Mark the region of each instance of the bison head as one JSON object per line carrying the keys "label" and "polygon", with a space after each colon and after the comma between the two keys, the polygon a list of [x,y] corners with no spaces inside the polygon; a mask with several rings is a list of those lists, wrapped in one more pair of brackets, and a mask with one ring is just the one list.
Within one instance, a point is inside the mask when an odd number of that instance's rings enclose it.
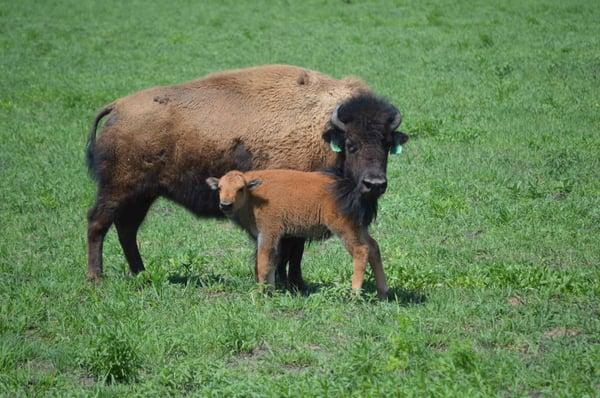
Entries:
{"label": "bison head", "polygon": [[401,147],[409,138],[406,134],[395,130],[400,126],[402,117],[398,109],[386,101],[382,99],[369,94],[361,94],[350,99],[341,104],[333,111],[329,124],[329,128],[323,135],[324,140],[328,142],[332,150],[338,153],[336,173],[353,182],[355,193],[359,194],[365,198],[377,199],[387,189],[387,180],[386,175],[388,155],[400,153]]}

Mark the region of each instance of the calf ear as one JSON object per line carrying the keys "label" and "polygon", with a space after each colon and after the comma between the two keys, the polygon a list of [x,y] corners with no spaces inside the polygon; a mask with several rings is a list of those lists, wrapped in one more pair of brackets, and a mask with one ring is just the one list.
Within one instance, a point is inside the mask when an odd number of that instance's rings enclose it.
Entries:
{"label": "calf ear", "polygon": [[247,183],[247,187],[249,190],[253,190],[254,189],[260,185],[262,184],[262,180],[258,179],[253,179]]}
{"label": "calf ear", "polygon": [[336,128],[333,128],[326,131],[322,136],[323,139],[330,144],[331,149],[335,152],[342,152],[344,147],[345,137],[344,132]]}
{"label": "calf ear", "polygon": [[218,179],[214,177],[210,177],[205,180],[206,182],[212,190],[217,190],[218,188],[219,179]]}

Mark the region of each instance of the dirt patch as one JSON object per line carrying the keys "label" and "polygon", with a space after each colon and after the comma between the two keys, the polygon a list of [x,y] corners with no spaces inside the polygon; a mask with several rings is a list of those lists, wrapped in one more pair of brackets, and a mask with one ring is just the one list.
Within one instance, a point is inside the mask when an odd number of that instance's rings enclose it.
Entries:
{"label": "dirt patch", "polygon": [[52,361],[48,360],[32,360],[27,363],[27,368],[31,371],[37,373],[50,373],[55,371],[55,367]]}
{"label": "dirt patch", "polygon": [[523,301],[520,297],[516,296],[512,296],[507,299],[507,303],[512,306],[519,306],[525,303]]}
{"label": "dirt patch", "polygon": [[23,334],[24,332],[25,337],[32,338],[36,337],[36,333],[37,329],[35,326],[29,326],[24,330]]}
{"label": "dirt patch", "polygon": [[87,388],[89,388],[93,387],[96,383],[96,382],[95,378],[89,375],[86,375],[81,377],[80,376],[79,380],[82,385]]}
{"label": "dirt patch", "polygon": [[558,327],[544,332],[544,336],[552,338],[565,337],[571,337],[579,335],[580,333],[578,330],[570,328]]}
{"label": "dirt patch", "polygon": [[250,352],[246,352],[248,351],[237,353],[233,359],[232,357],[232,363],[251,362],[255,361],[259,359],[269,352],[268,350],[262,346],[253,348]]}
{"label": "dirt patch", "polygon": [[299,373],[305,371],[308,367],[307,365],[291,364],[283,364],[282,367],[285,371],[292,373]]}
{"label": "dirt patch", "polygon": [[309,349],[313,351],[317,351],[321,350],[321,346],[320,346],[316,344],[310,344],[306,347]]}
{"label": "dirt patch", "polygon": [[230,293],[225,291],[219,290],[214,290],[212,291],[205,291],[203,292],[203,296],[206,298],[220,298],[225,296],[230,295]]}
{"label": "dirt patch", "polygon": [[467,238],[472,239],[476,239],[480,237],[485,231],[481,229],[476,229],[478,230],[470,231],[466,232],[465,235]]}
{"label": "dirt patch", "polygon": [[528,396],[532,398],[538,398],[542,396],[542,393],[540,391],[536,390],[531,390],[528,392]]}
{"label": "dirt patch", "polygon": [[266,354],[268,351],[265,347],[261,346],[252,349],[250,352],[246,353],[240,355],[240,357],[251,358],[255,358],[260,357]]}

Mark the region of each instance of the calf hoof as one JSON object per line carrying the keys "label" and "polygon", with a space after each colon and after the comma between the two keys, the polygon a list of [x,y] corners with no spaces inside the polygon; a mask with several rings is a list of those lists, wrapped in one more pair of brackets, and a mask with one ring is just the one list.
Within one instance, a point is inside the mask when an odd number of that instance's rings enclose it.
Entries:
{"label": "calf hoof", "polygon": [[270,284],[266,283],[260,283],[259,281],[257,288],[258,293],[262,295],[269,296],[270,296],[274,293],[276,289],[275,285]]}

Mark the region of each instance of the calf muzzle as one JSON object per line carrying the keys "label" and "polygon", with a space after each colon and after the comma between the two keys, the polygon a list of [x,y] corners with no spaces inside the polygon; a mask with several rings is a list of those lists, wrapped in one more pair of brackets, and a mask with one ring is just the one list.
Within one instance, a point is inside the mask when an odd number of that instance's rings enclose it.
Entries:
{"label": "calf muzzle", "polygon": [[219,209],[224,212],[231,211],[233,208],[233,202],[220,202],[219,205]]}

